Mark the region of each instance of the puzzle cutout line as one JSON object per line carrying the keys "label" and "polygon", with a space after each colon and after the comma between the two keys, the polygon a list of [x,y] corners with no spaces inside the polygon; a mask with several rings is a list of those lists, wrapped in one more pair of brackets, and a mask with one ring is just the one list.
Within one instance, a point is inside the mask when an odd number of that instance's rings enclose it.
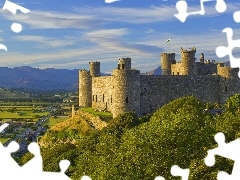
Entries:
{"label": "puzzle cutout line", "polygon": [[[239,48],[240,46],[240,39],[234,40],[233,39],[233,32],[232,28],[228,27],[222,30],[222,32],[225,32],[227,37],[228,44],[227,48],[226,46],[218,46],[216,49],[216,55],[220,58],[222,58],[228,55],[229,57],[230,62],[230,66],[233,68],[238,68],[240,69],[240,58],[234,58],[232,52],[235,47]],[[187,10],[188,6],[186,1],[184,0],[179,0],[176,4],[176,9],[178,10],[178,14],[175,14],[174,16],[184,23],[189,15],[194,15],[198,14],[203,15],[205,14],[205,11],[203,3],[206,2],[211,1],[213,0],[200,0],[200,4],[201,8],[200,11],[190,12],[188,14]],[[216,4],[215,9],[220,13],[222,13],[226,11],[227,10],[227,6],[224,0],[216,0]],[[240,11],[237,11],[233,13],[233,18],[236,23],[240,23]],[[240,71],[238,72],[238,76],[240,79]]]}
{"label": "puzzle cutout line", "polygon": [[[187,11],[188,9],[188,5],[186,1],[184,0],[179,0],[176,4],[176,9],[178,10],[178,14],[173,15],[180,20],[180,21],[184,23],[189,15],[195,15],[199,14],[200,15],[204,15],[205,13],[204,2],[214,1],[212,0],[200,0],[200,5],[201,9],[199,11],[191,12],[188,13]],[[224,0],[216,0],[216,4],[215,9],[218,11],[216,12],[222,13],[226,11],[227,10],[227,6]]]}
{"label": "puzzle cutout line", "polygon": [[[28,146],[28,150],[35,156],[29,162],[20,167],[11,156],[11,153],[16,152],[19,148],[19,144],[13,140],[6,148],[0,142],[0,158],[2,163],[0,163],[0,168],[4,171],[2,171],[0,176],[1,178],[14,179],[16,174],[18,174],[18,178],[23,179],[51,179],[56,178],[60,180],[70,179],[65,173],[69,166],[70,166],[70,162],[68,160],[64,160],[60,161],[59,165],[61,170],[60,172],[43,172],[42,163],[42,159],[39,146],[37,143],[33,142]],[[225,137],[223,133],[219,133],[215,135],[215,140],[218,144],[218,147],[214,149],[208,151],[208,155],[205,159],[205,164],[208,166],[213,166],[215,162],[214,156],[217,155],[233,160],[234,164],[232,172],[233,173],[229,175],[228,173],[222,171],[218,173],[217,179],[220,180],[227,179],[232,180],[236,180],[240,175],[240,171],[237,170],[240,169],[240,157],[238,154],[238,150],[240,150],[240,139],[237,139],[229,143],[225,143]],[[219,57],[223,57],[227,55],[230,57],[231,67],[240,67],[239,63],[238,63],[240,59],[235,59],[232,55],[232,49],[235,47],[240,47],[240,40],[233,40],[233,30],[230,28],[225,28],[222,32],[226,32],[229,46],[228,47],[220,46],[216,49],[216,53]],[[203,3],[211,0],[200,0],[201,7],[201,11],[195,12],[187,13],[187,5],[186,1],[177,1],[176,7],[180,14],[175,15],[181,22],[185,22],[187,16],[197,14],[204,15],[205,13]],[[19,10],[23,13],[27,13],[31,10],[25,8],[6,0],[3,9],[7,9],[15,15],[17,10]],[[175,165],[171,169],[171,174],[174,176],[178,176],[182,177],[182,180],[187,180],[190,172],[189,169],[181,169],[179,166]],[[221,13],[226,10],[226,3],[222,0],[217,0],[216,10]],[[12,30],[17,33],[21,32],[22,28],[21,24],[13,23],[11,27]],[[240,23],[240,11],[236,11],[233,16],[235,22]],[[0,126],[0,133],[9,126],[6,123]],[[80,180],[91,180],[90,176],[83,176]],[[7,51],[6,45],[0,44],[0,49],[4,49]],[[163,176],[159,176],[154,179],[157,180],[165,180]],[[106,3],[116,2],[116,0],[105,0]]]}
{"label": "puzzle cutout line", "polygon": [[[16,15],[17,10],[19,10],[23,13],[25,14],[30,12],[30,10],[14,3],[8,0],[6,0],[2,10],[7,10],[11,12],[12,14]],[[19,23],[14,22],[11,26],[11,30],[16,33],[20,33],[22,30],[22,25]],[[0,50],[4,50],[7,51],[7,46],[3,44],[0,44]],[[105,0],[105,3],[110,3],[108,4],[113,3],[121,0]]]}
{"label": "puzzle cutout line", "polygon": [[[3,179],[16,179],[16,174],[19,179],[30,180],[34,179],[39,180],[45,179],[48,180],[56,179],[61,180],[70,180],[70,179],[65,173],[69,166],[70,166],[70,162],[68,160],[64,160],[60,161],[59,166],[61,171],[59,172],[44,172],[43,169],[43,165],[42,158],[39,145],[35,142],[33,142],[28,145],[28,149],[30,153],[31,153],[35,156],[25,164],[23,166],[19,166],[17,162],[11,157],[11,153],[15,152],[19,149],[19,145],[16,141],[12,141],[7,147],[4,147],[2,143],[0,141],[0,167],[1,171],[0,178]],[[0,133],[6,128],[10,125],[6,123],[0,126]],[[84,176],[80,179],[83,180],[90,180],[92,179],[88,176]]]}
{"label": "puzzle cutout line", "polygon": [[[2,10],[7,10],[9,11],[15,15],[16,15],[17,10],[19,10],[23,13],[29,13],[30,11],[30,10],[18,5],[7,0],[6,0]],[[18,23],[12,23],[11,28],[12,31],[16,33],[20,33],[22,30],[22,25]],[[0,44],[0,50],[2,49],[6,51],[7,51],[7,49],[6,45],[2,44]]]}

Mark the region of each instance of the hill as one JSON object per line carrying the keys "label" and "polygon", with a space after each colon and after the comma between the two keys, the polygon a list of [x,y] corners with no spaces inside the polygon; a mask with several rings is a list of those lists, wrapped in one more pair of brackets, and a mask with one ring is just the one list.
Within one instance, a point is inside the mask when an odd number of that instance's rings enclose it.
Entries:
{"label": "hill", "polygon": [[0,67],[0,77],[1,75],[0,83],[0,87],[9,88],[18,88],[35,89],[44,90],[59,89],[76,90],[78,85],[78,70],[58,69],[49,68],[45,69],[33,68],[29,66],[24,66],[20,67],[16,67],[12,68],[4,67]]}
{"label": "hill", "polygon": [[144,75],[161,75],[162,74],[161,67],[160,65],[159,67],[151,71],[144,73]]}
{"label": "hill", "polygon": [[88,135],[90,133],[95,130],[99,130],[106,126],[108,124],[107,123],[101,120],[99,116],[94,115],[88,112],[86,112],[79,110],[76,115],[73,116],[75,117],[70,117],[64,121],[59,123],[54,126],[51,127],[44,136],[40,138],[39,144],[43,147],[52,147],[60,142],[70,141],[73,140],[80,139],[84,136]]}
{"label": "hill", "polygon": [[[28,66],[24,66],[20,67],[16,67],[12,68],[4,67],[0,67],[0,87],[4,88],[25,89],[48,90],[63,90],[61,89],[75,91],[78,89],[78,69],[71,70],[65,69],[59,69],[49,68],[43,69],[35,68]],[[160,75],[161,73],[161,69],[159,66],[158,68],[154,70],[143,74],[152,75]],[[109,74],[101,73],[102,76],[111,75]]]}
{"label": "hill", "polygon": [[[171,180],[175,179],[170,173],[171,165],[177,165],[183,168],[190,168],[190,175],[189,180],[202,179],[216,179],[219,169],[230,174],[233,162],[216,156],[216,163],[214,167],[209,168],[204,163],[204,159],[207,155],[207,151],[215,147],[214,135],[218,132],[224,132],[227,142],[239,137],[240,127],[239,115],[240,95],[238,94],[229,98],[224,105],[225,109],[222,115],[210,115],[205,109],[210,106],[205,104],[195,97],[185,97],[177,99],[163,106],[150,116],[146,116],[138,119],[135,114],[130,112],[117,117],[110,121],[106,127],[101,130],[93,131],[81,138],[76,140],[77,144],[72,144],[71,142],[59,143],[53,149],[45,148],[41,149],[43,158],[44,168],[45,171],[59,171],[58,162],[63,159],[67,159],[72,163],[66,174],[73,179],[81,179],[83,174],[88,175],[93,179],[116,179],[120,180],[129,179],[142,179],[151,180],[158,176],[162,176]],[[59,128],[60,132],[65,130]]]}

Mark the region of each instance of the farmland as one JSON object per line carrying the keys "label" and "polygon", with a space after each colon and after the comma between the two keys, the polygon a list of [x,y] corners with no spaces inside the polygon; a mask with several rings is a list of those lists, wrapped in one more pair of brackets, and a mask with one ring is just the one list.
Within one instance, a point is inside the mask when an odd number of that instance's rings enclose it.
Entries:
{"label": "farmland", "polygon": [[32,121],[30,122],[36,121],[41,117],[45,116],[49,114],[49,112],[45,111],[44,108],[40,107],[41,106],[36,107],[30,106],[0,106],[0,120],[3,122],[10,121],[8,120],[17,121],[22,121],[20,120],[28,121]]}

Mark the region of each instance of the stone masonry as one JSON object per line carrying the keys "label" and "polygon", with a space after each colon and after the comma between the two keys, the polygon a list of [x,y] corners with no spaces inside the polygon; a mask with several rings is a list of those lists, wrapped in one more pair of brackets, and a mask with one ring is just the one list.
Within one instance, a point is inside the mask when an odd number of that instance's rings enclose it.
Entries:
{"label": "stone masonry", "polygon": [[238,68],[232,68],[224,66],[224,63],[217,63],[214,61],[204,60],[204,54],[201,52],[200,62],[196,62],[195,54],[197,49],[194,46],[190,51],[181,49],[181,62],[176,62],[175,57],[175,53],[161,53],[161,59],[162,75],[158,76],[154,75],[140,75],[140,71],[131,68],[131,58],[123,58],[119,59],[118,67],[114,69],[111,76],[100,76],[100,62],[90,62],[90,71],[84,70],[79,70],[79,107],[91,107],[100,110],[109,111],[113,113],[113,118],[125,112],[134,111],[140,116],[151,113],[165,104],[179,97],[192,95],[200,99],[205,102],[220,103],[224,103],[227,98],[236,93],[240,93],[240,81],[237,74],[238,72]]}

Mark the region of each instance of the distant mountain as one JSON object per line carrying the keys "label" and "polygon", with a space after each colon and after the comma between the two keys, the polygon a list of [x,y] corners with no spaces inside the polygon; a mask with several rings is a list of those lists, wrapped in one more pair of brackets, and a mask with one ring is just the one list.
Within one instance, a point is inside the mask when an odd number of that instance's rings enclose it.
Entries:
{"label": "distant mountain", "polygon": [[24,66],[20,67],[11,68],[5,67],[0,67],[0,87],[9,88],[18,88],[35,89],[44,90],[59,89],[76,90],[78,86],[78,70],[58,69],[49,68],[45,69],[33,68],[29,66]]}
{"label": "distant mountain", "polygon": [[[35,68],[28,66],[24,66],[20,67],[16,67],[12,68],[4,67],[0,67],[0,88],[10,88],[25,89],[48,90],[72,90],[76,91],[78,88],[78,69],[71,70],[65,69],[59,69],[49,68],[43,69]],[[161,67],[158,67],[158,68],[151,71],[143,74],[148,75],[161,75]],[[111,75],[109,74],[101,73],[101,76]]]}
{"label": "distant mountain", "polygon": [[161,75],[162,74],[161,67],[160,65],[159,67],[151,71],[150,71],[142,74],[145,75]]}

